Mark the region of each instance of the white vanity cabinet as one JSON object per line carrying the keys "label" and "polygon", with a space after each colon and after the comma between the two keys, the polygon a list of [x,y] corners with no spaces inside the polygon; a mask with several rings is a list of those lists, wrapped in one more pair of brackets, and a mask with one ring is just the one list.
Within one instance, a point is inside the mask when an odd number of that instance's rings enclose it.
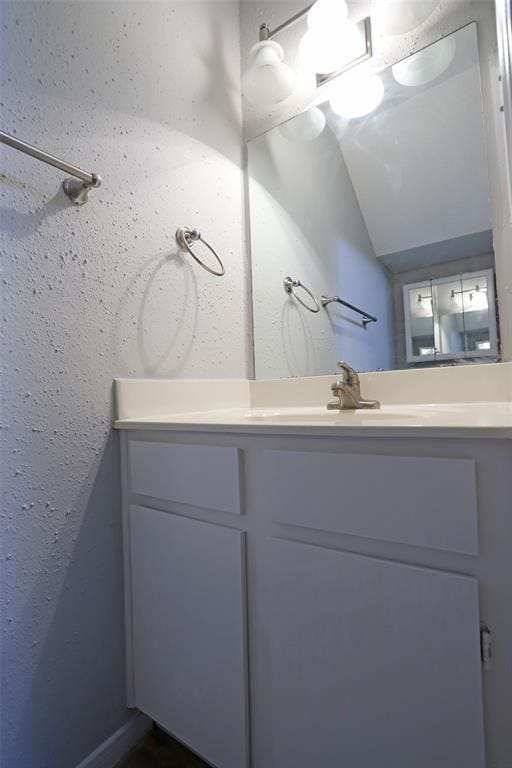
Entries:
{"label": "white vanity cabinet", "polygon": [[[124,502],[129,701],[218,768],[304,768],[348,765],[352,768],[511,768],[512,737],[503,713],[512,711],[512,625],[509,595],[512,582],[510,500],[511,441],[482,439],[328,438],[165,431],[126,430],[122,433]],[[484,672],[481,657],[482,626],[492,629],[493,669]]]}

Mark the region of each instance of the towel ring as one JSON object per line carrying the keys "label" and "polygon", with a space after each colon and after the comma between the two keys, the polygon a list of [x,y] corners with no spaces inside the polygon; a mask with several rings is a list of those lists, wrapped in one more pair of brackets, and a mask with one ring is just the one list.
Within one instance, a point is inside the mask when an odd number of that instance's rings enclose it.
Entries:
{"label": "towel ring", "polygon": [[[295,280],[288,276],[284,278],[283,285],[286,293],[294,295],[294,297],[304,308],[313,313],[317,313],[320,311],[320,307],[315,297],[311,291],[298,280]],[[313,307],[302,300],[293,289],[301,287],[310,297],[314,303],[315,307]]]}
{"label": "towel ring", "polygon": [[[219,277],[225,275],[225,268],[219,256],[210,244],[202,238],[201,234],[195,229],[191,229],[187,227],[180,227],[176,233],[176,241],[180,247],[188,252],[201,267],[211,274]],[[201,241],[215,257],[220,267],[220,272],[208,266],[196,256],[191,247],[191,242]]]}

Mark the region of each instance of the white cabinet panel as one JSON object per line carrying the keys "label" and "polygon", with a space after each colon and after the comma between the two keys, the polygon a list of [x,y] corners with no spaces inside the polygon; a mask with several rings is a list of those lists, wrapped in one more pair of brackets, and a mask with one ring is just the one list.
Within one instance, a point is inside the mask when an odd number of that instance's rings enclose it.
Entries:
{"label": "white cabinet panel", "polygon": [[240,514],[239,452],[236,448],[216,446],[154,442],[131,440],[129,446],[131,491],[136,494],[141,494],[195,506]]}
{"label": "white cabinet panel", "polygon": [[268,540],[262,544],[263,603],[262,624],[256,628],[258,653],[258,694],[265,707],[257,768],[378,768],[484,768],[484,753],[477,583],[474,579],[281,540]]}
{"label": "white cabinet panel", "polygon": [[474,554],[478,553],[477,503],[475,464],[474,460],[281,451],[256,451],[253,458],[259,508],[272,510],[274,521],[329,531],[431,548]]}
{"label": "white cabinet panel", "polygon": [[219,768],[244,768],[248,761],[247,705],[244,533],[158,511],[132,506],[129,513],[131,548],[131,574],[133,630],[134,704],[184,743]]}

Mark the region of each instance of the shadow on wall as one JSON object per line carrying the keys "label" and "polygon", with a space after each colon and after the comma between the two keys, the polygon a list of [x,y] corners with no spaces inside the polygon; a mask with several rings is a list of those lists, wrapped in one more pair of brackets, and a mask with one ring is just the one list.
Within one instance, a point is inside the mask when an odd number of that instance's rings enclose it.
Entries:
{"label": "shadow on wall", "polygon": [[[219,151],[240,165],[240,97],[235,54],[232,0],[190,0],[175,2],[126,0],[122,2],[83,3],[59,2],[47,4],[45,12],[46,29],[59,31],[61,39],[69,38],[80,30],[80,45],[74,45],[72,56],[58,44],[52,54],[62,66],[63,80],[44,83],[50,101],[57,95],[66,113],[76,115],[76,107],[65,108],[64,102],[79,104],[79,112],[92,118],[102,106],[110,113],[121,113],[139,119],[142,113],[147,120],[175,128]],[[41,85],[36,76],[24,80],[27,98],[40,92]],[[98,72],[103,56],[96,53],[114,49],[109,72]],[[43,44],[31,43],[34,60],[45,55],[44,45],[49,45],[42,35]],[[194,91],[184,100],[184,80],[194,84]],[[162,52],[171,48],[173,53],[163,60]],[[100,139],[100,124],[94,126],[96,138]],[[86,120],[78,130],[87,128]],[[99,80],[103,88],[96,87]]]}
{"label": "shadow on wall", "polygon": [[[110,682],[124,679],[124,653],[115,660],[117,669],[112,669],[112,656],[105,653],[105,645],[124,648],[123,604],[118,598],[122,593],[121,517],[119,440],[116,433],[107,438],[101,458],[80,490],[76,502],[76,509],[70,510],[64,526],[55,533],[54,547],[41,564],[38,579],[17,625],[7,624],[12,630],[4,635],[2,651],[4,675],[9,668],[22,678],[24,673],[30,677],[31,685],[16,722],[4,722],[2,768],[70,768],[98,746],[99,738],[92,744],[86,734],[94,734],[98,722],[103,722],[104,740],[119,726],[119,716],[124,708],[125,694]],[[62,580],[51,619],[42,633],[41,625],[50,601],[48,582],[53,578]],[[23,670],[18,667],[23,644],[32,646],[33,670]],[[66,730],[70,718],[81,722],[84,739],[81,743],[76,729]],[[76,644],[82,651],[80,665],[76,663]],[[105,638],[105,628],[110,628],[118,636]],[[45,640],[39,645],[32,638],[42,634]],[[70,701],[75,711],[74,715],[69,712]],[[18,627],[24,628],[21,636]]]}
{"label": "shadow on wall", "polygon": [[[64,193],[62,186],[55,196],[38,209],[24,213],[16,211],[14,207],[6,208],[0,206],[0,231],[14,240],[20,240],[38,233],[43,222],[58,214],[65,208],[74,208],[75,206]],[[38,197],[44,198],[45,193],[11,177],[0,175],[0,184],[5,185],[17,190],[33,192]]]}
{"label": "shadow on wall", "polygon": [[[128,284],[121,297],[112,328],[113,336],[111,346],[118,363],[118,368],[125,370],[129,368],[130,355],[123,329],[136,325],[138,355],[145,375],[175,377],[186,364],[195,339],[199,312],[199,296],[196,277],[193,266],[184,259],[182,253],[178,249],[167,255],[157,254],[147,259]],[[132,314],[131,299],[136,299],[138,310],[135,318]],[[166,327],[167,333],[162,337],[161,328]],[[163,323],[162,318],[167,318],[167,325]]]}
{"label": "shadow on wall", "polygon": [[292,300],[286,300],[282,306],[280,327],[281,333],[281,342],[288,374],[290,376],[310,376],[316,374],[316,364],[315,347],[313,337],[304,315],[305,310],[295,305]]}
{"label": "shadow on wall", "polygon": [[232,64],[227,60],[226,52],[231,46],[230,32],[222,21],[217,8],[218,0],[210,5],[209,13],[211,18],[210,28],[214,31],[210,39],[211,45],[207,56],[201,56],[206,72],[217,73],[215,77],[211,77],[203,89],[200,100],[201,104],[209,104],[213,112],[220,111],[231,126],[235,137],[240,138],[241,120],[240,116],[241,104],[239,77],[234,78]]}

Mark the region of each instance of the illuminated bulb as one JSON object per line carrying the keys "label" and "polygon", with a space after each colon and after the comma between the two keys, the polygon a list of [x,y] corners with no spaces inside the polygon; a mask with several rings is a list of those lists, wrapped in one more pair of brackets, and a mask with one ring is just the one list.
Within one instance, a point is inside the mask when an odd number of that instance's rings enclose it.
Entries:
{"label": "illuminated bulb", "polygon": [[348,119],[361,117],[372,112],[379,106],[384,94],[384,86],[382,80],[376,75],[365,75],[357,73],[348,73],[341,78],[330,100],[331,109],[340,116]]}
{"label": "illuminated bulb", "polygon": [[299,48],[299,58],[304,67],[316,73],[324,74],[337,71],[362,54],[361,34],[357,26],[350,23],[345,23],[340,26],[334,26],[324,31],[320,32],[315,29],[308,30],[302,38]]}
{"label": "illuminated bulb", "polygon": [[348,12],[347,3],[343,0],[317,0],[309,11],[307,18],[307,22],[309,29],[320,33],[329,32],[331,28],[336,26],[341,27],[346,23]]}
{"label": "illuminated bulb", "polygon": [[254,45],[249,54],[249,65],[242,78],[242,89],[244,96],[256,105],[261,105],[277,103],[284,100],[293,92],[295,85],[295,76],[293,70],[283,62],[284,54],[282,47],[274,41],[268,40]]}
{"label": "illuminated bulb", "polygon": [[399,84],[409,87],[421,86],[432,81],[441,75],[450,65],[455,57],[456,49],[456,39],[451,36],[443,39],[432,45],[393,65],[392,69],[393,77]]}
{"label": "illuminated bulb", "polygon": [[438,5],[438,0],[415,0],[415,3],[410,0],[381,0],[380,5],[377,5],[377,15],[381,26],[384,33],[392,36],[405,34],[416,29],[428,19],[434,11]]}
{"label": "illuminated bulb", "polygon": [[411,295],[410,305],[411,309],[411,315],[414,317],[433,317],[432,300],[432,296],[423,296],[419,293],[415,301]]}
{"label": "illuminated bulb", "polygon": [[488,301],[487,296],[485,290],[483,290],[477,285],[474,292],[470,292],[469,297],[470,301],[465,303],[464,309],[467,311],[479,311],[488,309]]}
{"label": "illuminated bulb", "polygon": [[299,142],[308,142],[313,140],[322,134],[326,124],[326,118],[322,110],[317,107],[313,107],[281,125],[279,130],[282,136],[290,141]]}

